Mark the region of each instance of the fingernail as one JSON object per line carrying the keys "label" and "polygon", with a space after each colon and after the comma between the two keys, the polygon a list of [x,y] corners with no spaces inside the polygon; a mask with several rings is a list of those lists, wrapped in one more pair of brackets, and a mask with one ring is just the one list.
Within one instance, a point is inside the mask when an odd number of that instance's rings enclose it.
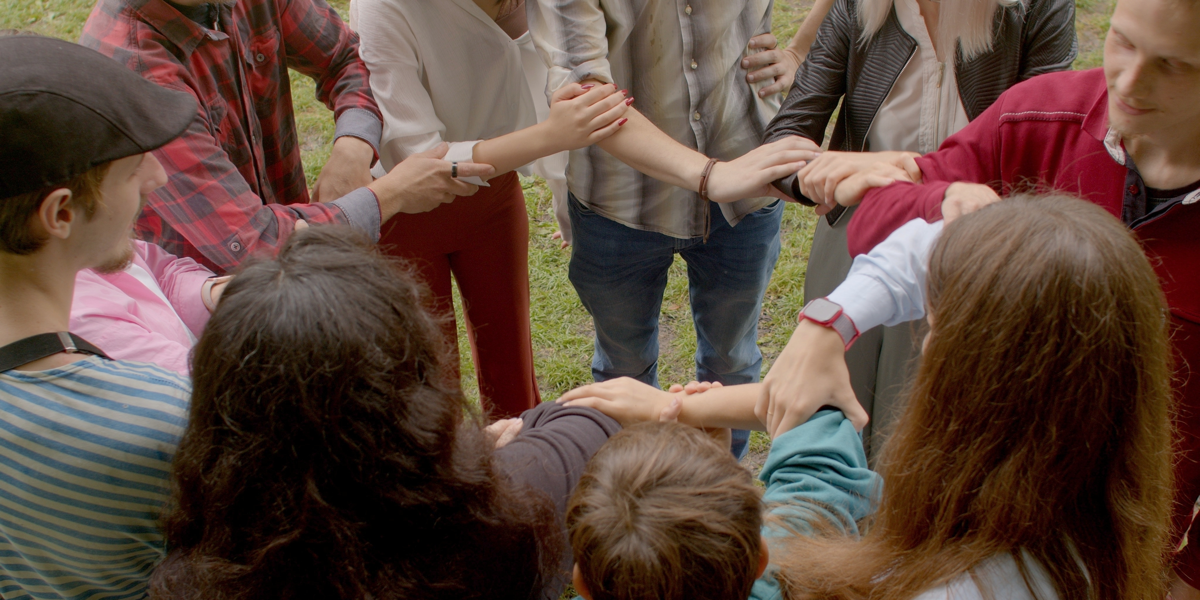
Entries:
{"label": "fingernail", "polygon": [[743,59],[741,62],[741,66],[744,68],[748,67],[749,66],[749,62],[747,59]]}
{"label": "fingernail", "polygon": [[626,88],[626,90],[622,90],[619,92],[623,95],[628,95],[628,91]]}
{"label": "fingernail", "polygon": [[634,102],[634,98],[632,97],[629,98],[624,101],[627,106],[632,104]]}
{"label": "fingernail", "polygon": [[623,118],[618,122],[618,126],[621,126],[625,124],[628,120],[628,118]]}
{"label": "fingernail", "polygon": [[581,85],[581,89],[586,90],[588,90],[596,86],[593,84],[587,84],[582,86]]}

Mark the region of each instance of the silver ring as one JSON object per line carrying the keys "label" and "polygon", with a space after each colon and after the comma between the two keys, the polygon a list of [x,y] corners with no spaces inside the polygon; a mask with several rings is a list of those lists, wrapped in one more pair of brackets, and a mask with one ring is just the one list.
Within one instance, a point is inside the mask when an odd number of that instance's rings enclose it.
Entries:
{"label": "silver ring", "polygon": [[458,178],[458,163],[454,160],[451,164],[451,178]]}

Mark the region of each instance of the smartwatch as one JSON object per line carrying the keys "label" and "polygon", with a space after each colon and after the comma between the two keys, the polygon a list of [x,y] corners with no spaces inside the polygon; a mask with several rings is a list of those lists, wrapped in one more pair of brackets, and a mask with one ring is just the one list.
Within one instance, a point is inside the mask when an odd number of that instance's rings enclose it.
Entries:
{"label": "smartwatch", "polygon": [[800,312],[800,320],[808,320],[832,329],[840,335],[844,343],[845,349],[849,348],[859,335],[858,331],[852,320],[844,312],[842,306],[825,298],[819,298],[811,301]]}

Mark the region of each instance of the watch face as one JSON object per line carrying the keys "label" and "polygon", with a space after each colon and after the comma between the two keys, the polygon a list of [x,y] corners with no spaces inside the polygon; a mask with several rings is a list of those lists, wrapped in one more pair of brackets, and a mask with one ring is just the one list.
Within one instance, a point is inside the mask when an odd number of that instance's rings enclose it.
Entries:
{"label": "watch face", "polygon": [[805,316],[813,320],[823,323],[831,323],[838,315],[842,309],[839,305],[823,298],[819,298],[812,301],[809,305],[804,308],[804,312]]}

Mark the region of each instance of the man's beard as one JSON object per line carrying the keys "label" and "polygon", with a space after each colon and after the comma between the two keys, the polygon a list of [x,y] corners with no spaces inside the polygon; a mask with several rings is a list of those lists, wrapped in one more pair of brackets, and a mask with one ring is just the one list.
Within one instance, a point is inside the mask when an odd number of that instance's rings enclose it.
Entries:
{"label": "man's beard", "polygon": [[112,258],[94,268],[94,270],[102,274],[112,274],[124,271],[128,267],[132,264],[135,253],[133,242],[133,238],[131,237],[123,252],[119,255]]}

